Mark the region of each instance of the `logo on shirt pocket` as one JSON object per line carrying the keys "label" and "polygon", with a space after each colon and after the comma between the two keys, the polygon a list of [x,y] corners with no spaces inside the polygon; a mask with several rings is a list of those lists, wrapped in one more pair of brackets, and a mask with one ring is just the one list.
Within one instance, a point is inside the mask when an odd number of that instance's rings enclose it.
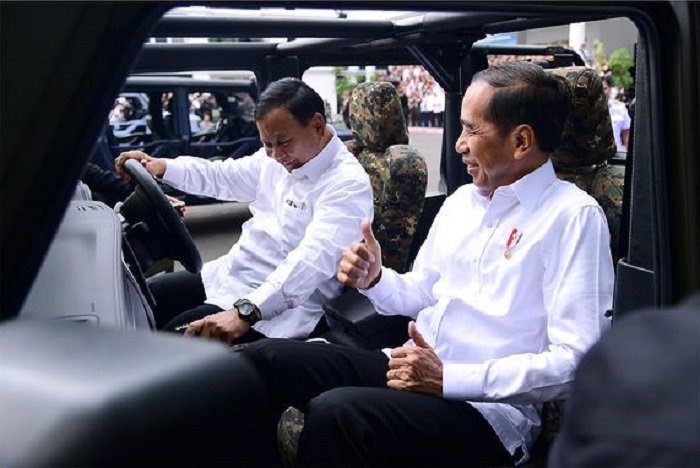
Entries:
{"label": "logo on shirt pocket", "polygon": [[298,210],[305,211],[307,210],[307,206],[306,202],[302,201],[296,201],[289,198],[285,200],[285,204],[290,207]]}

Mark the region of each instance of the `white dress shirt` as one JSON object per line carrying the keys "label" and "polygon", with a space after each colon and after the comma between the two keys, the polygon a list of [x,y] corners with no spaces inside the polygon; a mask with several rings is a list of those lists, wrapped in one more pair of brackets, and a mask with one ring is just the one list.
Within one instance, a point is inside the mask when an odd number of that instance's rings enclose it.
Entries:
{"label": "white dress shirt", "polygon": [[616,148],[618,152],[626,152],[627,149],[622,140],[622,132],[631,128],[631,120],[625,104],[614,99],[608,101],[609,110],[610,114]]}
{"label": "white dress shirt", "polygon": [[206,302],[228,310],[238,298],[247,298],[259,307],[263,318],[253,328],[269,337],[293,338],[306,337],[322,317],[322,304],[339,294],[342,288],[335,276],[342,252],[351,242],[361,239],[360,225],[363,218],[373,218],[372,189],[366,172],[337,136],[331,126],[327,126],[333,137],[319,154],[301,167],[289,172],[280,164],[266,155],[264,147],[251,156],[239,159],[211,162],[200,158],[183,156],[168,161],[164,181],[185,192],[226,200],[248,202],[253,217],[243,224],[240,239],[227,254],[204,265],[201,274],[206,294]]}
{"label": "white dress shirt", "polygon": [[448,197],[437,216],[410,272],[401,275],[384,267],[380,281],[373,288],[362,291],[382,314],[403,314],[416,318],[417,327],[443,361],[443,398],[469,401],[488,421],[512,455],[521,446],[525,457],[539,432],[541,402],[563,396],[573,378],[579,359],[610,325],[603,314],[611,307],[614,277],[606,218],[595,200],[572,184],[557,179],[549,161],[511,185],[498,188],[490,199],[479,194],[473,185],[465,185]]}

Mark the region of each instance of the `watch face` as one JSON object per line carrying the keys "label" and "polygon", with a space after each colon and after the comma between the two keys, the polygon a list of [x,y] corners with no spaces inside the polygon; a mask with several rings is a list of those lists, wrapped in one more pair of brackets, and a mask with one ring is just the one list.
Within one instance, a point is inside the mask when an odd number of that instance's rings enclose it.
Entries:
{"label": "watch face", "polygon": [[248,316],[254,313],[254,307],[251,303],[247,302],[245,303],[239,304],[237,307],[239,313],[242,315]]}
{"label": "watch face", "polygon": [[259,320],[259,318],[256,313],[256,307],[250,300],[242,299],[235,302],[234,305],[238,313],[239,317],[251,323],[251,324]]}

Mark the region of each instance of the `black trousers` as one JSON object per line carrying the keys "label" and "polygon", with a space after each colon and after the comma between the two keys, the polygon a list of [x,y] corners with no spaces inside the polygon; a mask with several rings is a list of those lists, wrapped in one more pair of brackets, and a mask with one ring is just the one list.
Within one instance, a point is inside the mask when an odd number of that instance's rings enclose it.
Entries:
{"label": "black trousers", "polygon": [[474,407],[464,401],[451,401],[423,394],[387,389],[388,358],[379,351],[370,351],[329,344],[267,339],[248,345],[243,352],[259,371],[267,389],[266,393],[276,414],[271,416],[260,415],[259,420],[274,420],[290,404],[305,412],[305,425],[299,441],[298,462],[300,466],[457,466],[480,466],[512,464],[512,459],[489,424]]}
{"label": "black trousers", "polygon": [[[223,310],[218,306],[204,303],[206,296],[200,273],[195,274],[185,271],[179,271],[152,277],[147,283],[156,302],[156,309],[153,311],[157,329],[173,332],[179,327]],[[251,328],[245,334],[236,340],[235,344],[251,342],[266,337],[264,335]],[[184,329],[179,331],[184,334]]]}
{"label": "black trousers", "polygon": [[156,329],[168,329],[167,324],[181,314],[192,310],[201,308],[203,313],[208,311],[207,315],[223,310],[216,306],[204,304],[206,297],[200,273],[195,274],[185,271],[179,271],[155,276],[148,280],[148,285],[156,303],[156,307],[153,312],[156,322]]}

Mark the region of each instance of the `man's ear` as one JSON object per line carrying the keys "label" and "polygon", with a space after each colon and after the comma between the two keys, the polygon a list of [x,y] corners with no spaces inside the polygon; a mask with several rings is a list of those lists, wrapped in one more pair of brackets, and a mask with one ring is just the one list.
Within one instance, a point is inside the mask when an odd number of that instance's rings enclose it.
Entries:
{"label": "man's ear", "polygon": [[319,113],[317,112],[312,116],[311,123],[316,131],[318,131],[323,132],[325,129],[325,124],[326,126],[325,118]]}
{"label": "man's ear", "polygon": [[513,136],[515,148],[514,157],[517,161],[525,157],[534,149],[535,143],[535,138],[534,131],[530,125],[522,124],[516,127],[513,132]]}

